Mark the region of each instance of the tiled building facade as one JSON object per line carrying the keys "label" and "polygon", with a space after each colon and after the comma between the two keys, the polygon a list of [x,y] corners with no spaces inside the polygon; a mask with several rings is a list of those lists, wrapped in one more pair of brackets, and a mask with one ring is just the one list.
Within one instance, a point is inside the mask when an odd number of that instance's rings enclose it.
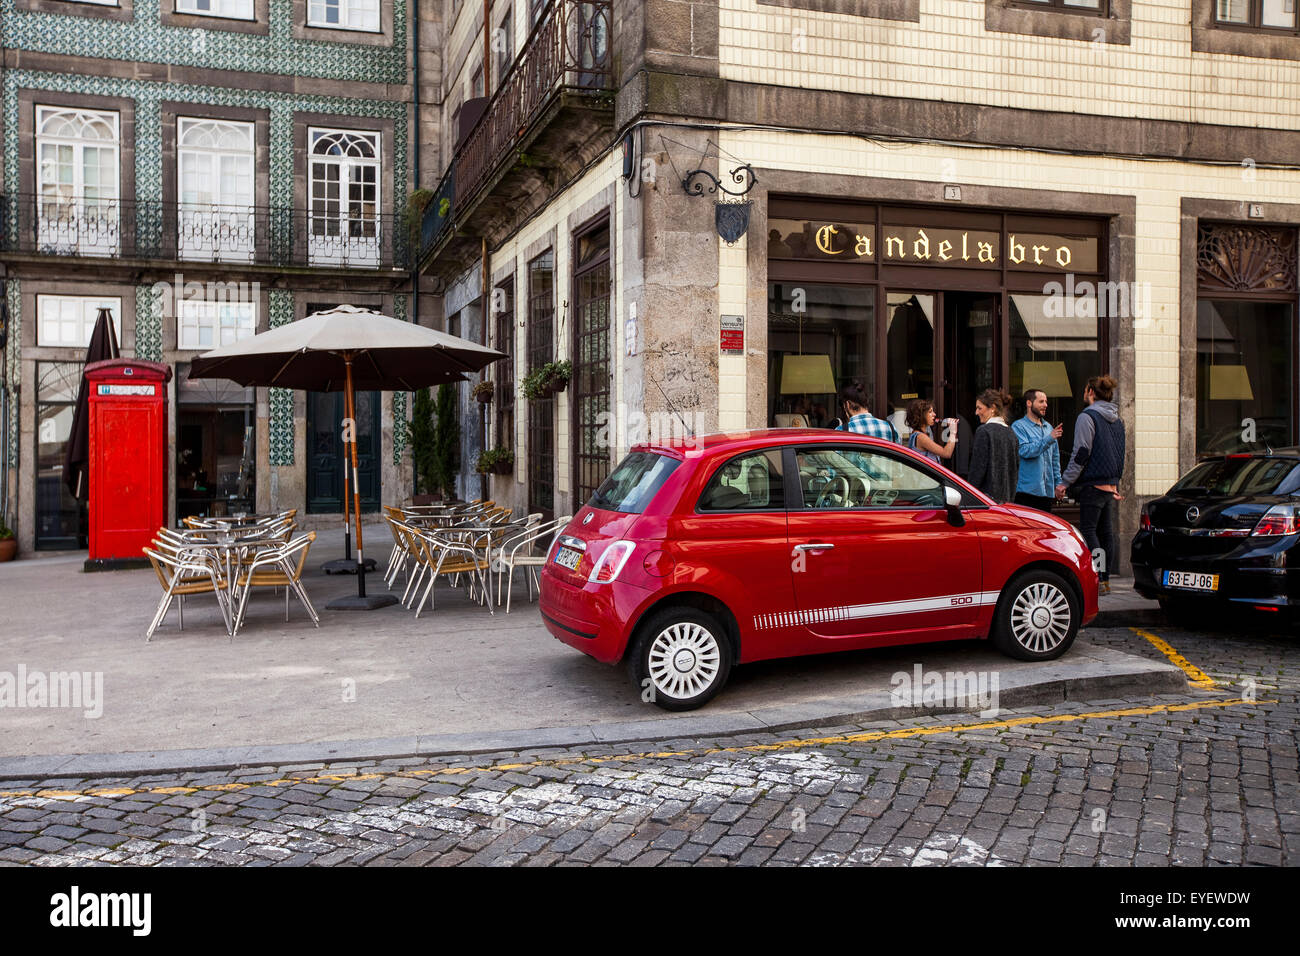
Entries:
{"label": "tiled building facade", "polygon": [[[487,440],[516,450],[515,475],[491,479],[493,496],[535,510],[572,511],[648,422],[689,415],[703,429],[761,427],[833,415],[833,387],[861,379],[878,415],[898,418],[912,397],[973,421],[973,397],[986,386],[1045,389],[1068,444],[1088,377],[1112,374],[1129,444],[1120,531],[1135,529],[1141,500],[1160,494],[1204,452],[1298,441],[1300,168],[1300,20],[1283,0],[651,0],[642,4],[555,4],[562,26],[515,38],[521,54],[554,42],[569,70],[540,96],[537,83],[489,83],[483,119],[466,131],[445,118],[444,214],[427,223],[422,268],[457,290],[446,309],[478,316],[487,301],[493,341],[512,355],[514,383],[552,354],[576,363],[568,392],[528,403],[514,389],[511,411],[497,414]],[[464,4],[447,24],[449,61],[459,43],[459,94],[471,98],[496,25],[523,5],[494,2],[485,33],[482,8]],[[719,238],[716,199],[747,201],[748,229],[733,243]],[[607,284],[583,283],[593,226],[603,230]],[[824,381],[791,383],[800,357],[826,356]],[[682,187],[693,169],[709,173],[702,196]],[[537,325],[552,330],[553,354],[533,347]]]}
{"label": "tiled building facade", "polygon": [[[115,4],[53,0],[3,0],[3,261],[9,310],[6,374],[9,444],[3,451],[10,516],[23,550],[84,547],[84,519],[61,484],[59,466],[85,346],[98,307],[112,308],[124,356],[166,362],[175,372],[167,397],[171,436],[169,515],[297,508],[306,515],[336,513],[342,506],[337,396],[187,380],[188,362],[200,352],[345,301],[409,320],[417,311],[411,280],[413,237],[406,209],[417,178],[416,122],[420,105],[436,86],[437,54],[418,35],[416,9],[405,0],[123,0]],[[409,461],[402,447],[405,394],[361,396],[357,426],[363,437],[363,492],[369,508],[410,494]],[[441,5],[420,15],[440,17]]]}

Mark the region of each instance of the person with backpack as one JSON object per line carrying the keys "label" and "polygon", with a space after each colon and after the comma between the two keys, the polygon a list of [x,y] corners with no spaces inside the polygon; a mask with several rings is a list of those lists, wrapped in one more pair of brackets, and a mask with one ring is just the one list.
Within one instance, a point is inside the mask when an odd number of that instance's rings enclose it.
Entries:
{"label": "person with backpack", "polygon": [[1088,379],[1084,394],[1088,406],[1079,416],[1075,424],[1074,443],[1067,468],[1056,491],[1059,496],[1068,492],[1080,505],[1080,532],[1094,556],[1100,549],[1105,555],[1099,570],[1099,594],[1110,594],[1109,574],[1116,566],[1117,551],[1115,531],[1116,503],[1123,498],[1118,490],[1125,468],[1125,430],[1113,398],[1117,382],[1108,375]]}

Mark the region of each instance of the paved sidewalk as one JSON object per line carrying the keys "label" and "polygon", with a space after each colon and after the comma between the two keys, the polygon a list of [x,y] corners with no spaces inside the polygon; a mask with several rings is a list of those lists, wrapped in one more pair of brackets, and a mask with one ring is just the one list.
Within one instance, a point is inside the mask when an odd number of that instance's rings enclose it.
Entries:
{"label": "paved sidewalk", "polygon": [[[175,610],[147,646],[143,635],[160,593],[152,570],[84,574],[76,556],[0,565],[5,623],[0,639],[0,671],[38,673],[77,671],[103,675],[102,715],[88,718],[83,707],[0,709],[0,774],[108,773],[307,760],[357,759],[415,753],[462,752],[764,730],[830,720],[898,715],[889,696],[892,675],[921,666],[928,670],[997,672],[1004,707],[1129,693],[1178,692],[1183,686],[1181,671],[1096,643],[1097,629],[1086,630],[1065,660],[1037,665],[1010,661],[983,642],[928,645],[760,663],[739,668],[721,696],[703,711],[675,716],[641,702],[621,669],[599,664],[549,636],[519,583],[513,612],[490,615],[459,591],[439,585],[436,610],[419,618],[398,606],[367,613],[324,611],[330,598],[355,591],[354,577],[313,574],[305,583],[323,619],[317,630],[294,600],[286,625],[282,599],[270,593],[254,596],[246,629],[229,643],[211,597],[188,601],[185,631],[177,630]],[[341,533],[324,532],[313,549],[310,568],[341,553]],[[371,553],[382,560],[388,549],[372,546]],[[383,589],[382,579],[370,577],[371,589]],[[1116,593],[1114,603],[1141,599]]]}

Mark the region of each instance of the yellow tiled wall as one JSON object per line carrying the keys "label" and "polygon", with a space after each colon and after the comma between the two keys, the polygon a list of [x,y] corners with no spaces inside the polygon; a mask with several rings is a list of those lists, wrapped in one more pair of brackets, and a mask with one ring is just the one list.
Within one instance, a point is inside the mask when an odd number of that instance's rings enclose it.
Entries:
{"label": "yellow tiled wall", "polygon": [[986,28],[983,0],[920,0],[920,23],[760,6],[755,0],[719,0],[719,68],[722,78],[765,84],[1010,107],[1206,123],[1290,129],[1300,128],[1300,62],[1192,52],[1189,0],[1132,0],[1131,44],[1121,45],[990,32]]}

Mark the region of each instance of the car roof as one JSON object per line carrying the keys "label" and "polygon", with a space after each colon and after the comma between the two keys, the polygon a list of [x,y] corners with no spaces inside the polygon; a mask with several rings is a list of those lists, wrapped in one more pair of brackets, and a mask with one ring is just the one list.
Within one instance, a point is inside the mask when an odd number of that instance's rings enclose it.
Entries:
{"label": "car roof", "polygon": [[787,427],[715,433],[690,437],[678,437],[636,444],[629,450],[664,454],[679,458],[693,457],[692,452],[709,457],[765,447],[773,447],[792,443],[834,441],[838,442],[849,441],[869,445],[898,448],[903,447],[896,443],[851,432],[828,429]]}
{"label": "car roof", "polygon": [[1198,456],[1198,462],[1229,458],[1251,457],[1260,458],[1285,458],[1300,459],[1300,446],[1287,446],[1262,450],[1230,452],[1207,454]]}

